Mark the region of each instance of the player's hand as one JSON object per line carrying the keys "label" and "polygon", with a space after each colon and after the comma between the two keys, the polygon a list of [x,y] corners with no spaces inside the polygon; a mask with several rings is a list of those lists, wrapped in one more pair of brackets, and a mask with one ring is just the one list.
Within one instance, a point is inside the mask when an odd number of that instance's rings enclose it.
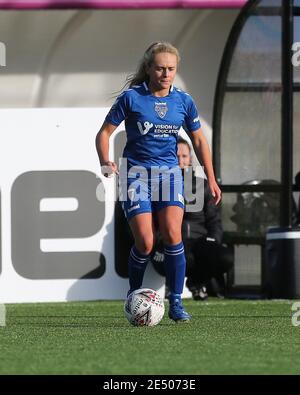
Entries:
{"label": "player's hand", "polygon": [[115,162],[107,161],[101,167],[101,171],[104,176],[110,178],[108,177],[112,177],[114,173],[117,174],[119,174],[118,168],[116,163]]}
{"label": "player's hand", "polygon": [[208,180],[209,187],[212,195],[213,196],[215,205],[217,205],[221,200],[221,191],[215,180]]}

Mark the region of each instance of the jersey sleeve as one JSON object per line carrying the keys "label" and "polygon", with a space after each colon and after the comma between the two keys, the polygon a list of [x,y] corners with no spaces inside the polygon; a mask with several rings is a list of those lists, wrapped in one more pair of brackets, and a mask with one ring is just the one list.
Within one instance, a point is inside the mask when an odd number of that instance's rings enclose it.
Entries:
{"label": "jersey sleeve", "polygon": [[117,126],[127,117],[129,110],[129,103],[128,96],[125,91],[120,95],[117,98],[115,102],[108,113],[105,119],[105,121],[116,126]]}
{"label": "jersey sleeve", "polygon": [[193,99],[189,96],[188,95],[188,100],[187,102],[185,120],[184,125],[184,129],[188,132],[192,132],[198,130],[201,126],[197,108],[195,103]]}

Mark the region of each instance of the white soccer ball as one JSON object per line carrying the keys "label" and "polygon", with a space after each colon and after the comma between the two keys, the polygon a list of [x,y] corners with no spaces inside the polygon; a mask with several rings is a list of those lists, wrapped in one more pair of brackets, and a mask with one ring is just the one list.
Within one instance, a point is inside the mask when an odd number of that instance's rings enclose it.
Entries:
{"label": "white soccer ball", "polygon": [[125,302],[124,306],[124,310],[126,317],[131,324],[135,326],[155,326],[160,322],[163,317],[165,308],[164,307],[163,299],[160,296],[156,291],[148,288],[143,288],[134,291],[130,294]]}

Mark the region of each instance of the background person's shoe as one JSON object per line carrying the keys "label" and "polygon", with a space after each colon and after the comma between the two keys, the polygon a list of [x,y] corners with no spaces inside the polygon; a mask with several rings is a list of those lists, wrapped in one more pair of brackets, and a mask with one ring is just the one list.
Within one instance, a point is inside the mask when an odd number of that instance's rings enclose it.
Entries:
{"label": "background person's shoe", "polygon": [[196,289],[192,290],[192,294],[193,300],[199,301],[200,300],[206,300],[208,298],[208,294],[205,286],[203,286],[198,289]]}
{"label": "background person's shoe", "polygon": [[207,290],[205,286],[202,286],[199,290],[199,294],[200,300],[205,300],[209,297],[208,296]]}
{"label": "background person's shoe", "polygon": [[199,289],[193,289],[192,292],[192,296],[193,300],[196,300],[197,301],[201,299],[200,296]]}

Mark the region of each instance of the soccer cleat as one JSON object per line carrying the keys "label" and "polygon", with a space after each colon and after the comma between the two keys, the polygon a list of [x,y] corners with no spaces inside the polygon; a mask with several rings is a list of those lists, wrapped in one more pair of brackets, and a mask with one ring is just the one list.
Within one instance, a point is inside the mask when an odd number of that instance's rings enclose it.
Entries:
{"label": "soccer cleat", "polygon": [[184,310],[180,296],[175,298],[170,295],[169,300],[170,298],[169,314],[169,318],[175,321],[176,322],[188,322],[191,318],[191,316]]}

